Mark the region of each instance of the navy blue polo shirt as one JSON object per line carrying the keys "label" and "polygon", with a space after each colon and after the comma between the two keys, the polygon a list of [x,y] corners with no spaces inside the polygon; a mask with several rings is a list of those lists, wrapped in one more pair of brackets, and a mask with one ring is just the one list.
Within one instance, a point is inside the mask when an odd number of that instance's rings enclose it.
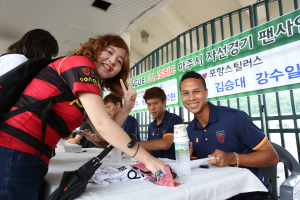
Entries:
{"label": "navy blue polo shirt", "polygon": [[140,136],[139,126],[137,121],[133,116],[129,115],[128,116],[125,121],[121,127],[127,134],[133,134],[137,136],[138,141],[141,141]]}
{"label": "navy blue polo shirt", "polygon": [[[148,139],[149,141],[154,140],[161,139],[166,135],[174,135],[174,125],[180,124],[184,124],[182,118],[175,114],[165,111],[165,113],[162,122],[158,125],[157,126],[156,119],[152,122],[149,124],[148,131]],[[154,157],[159,158],[157,157],[164,158],[175,159],[175,151],[174,142],[171,147],[167,150],[162,150],[152,151]]]}
{"label": "navy blue polo shirt", "polygon": [[[197,156],[199,159],[204,158],[213,153],[217,149],[227,152],[234,152],[242,154],[248,154],[254,152],[267,142],[267,136],[254,124],[249,116],[245,112],[230,108],[226,107],[218,106],[209,103],[210,112],[209,115],[209,120],[206,126],[204,127],[200,124],[196,118],[188,125],[187,129],[190,141],[193,142],[193,156]],[[260,168],[247,168],[251,171],[262,181],[263,177],[259,169]]]}

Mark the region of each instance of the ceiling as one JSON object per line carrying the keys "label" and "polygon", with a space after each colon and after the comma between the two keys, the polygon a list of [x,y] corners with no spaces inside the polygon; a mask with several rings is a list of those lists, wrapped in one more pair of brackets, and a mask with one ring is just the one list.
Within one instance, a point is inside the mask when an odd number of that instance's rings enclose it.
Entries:
{"label": "ceiling", "polygon": [[[155,50],[155,49],[174,38],[181,33],[204,22],[205,22],[221,15],[240,8],[242,7],[238,0],[173,0],[140,26],[136,29],[131,32],[131,47],[145,57],[149,53],[149,49]],[[135,40],[132,38],[140,37],[140,33],[143,29],[150,35],[147,44],[142,44],[141,41]],[[157,43],[160,44],[157,47]]]}
{"label": "ceiling", "polygon": [[[198,25],[233,11],[256,3],[259,0],[173,0],[161,9],[135,29],[130,31],[131,40],[131,54],[136,55],[131,57],[132,65],[162,45],[173,39],[180,34]],[[273,19],[279,16],[278,1],[274,1],[269,4],[269,8],[271,17],[269,18]],[[258,17],[259,25],[266,22],[265,6],[259,6],[257,10],[258,12]],[[293,0],[282,0],[284,14],[294,10]],[[145,31],[149,34],[148,43],[144,45],[141,41],[141,31]],[[239,32],[238,24],[234,29],[234,34],[238,34]],[[250,17],[247,11],[243,15],[243,19]],[[250,24],[244,27],[244,31],[250,28]],[[228,33],[226,37],[231,37]],[[300,6],[300,0],[298,0],[299,4]]]}
{"label": "ceiling", "polygon": [[[131,56],[131,65],[137,62],[157,48],[174,38],[181,33],[189,29],[202,23],[227,13],[252,4],[258,0],[105,0],[111,4],[107,11],[91,6],[95,0],[0,0],[0,54],[4,53],[8,46],[22,37],[27,31],[38,28],[48,30],[58,41],[60,50],[58,56],[65,55],[79,47],[80,43],[86,42],[88,38],[109,33],[119,34],[130,44]],[[293,0],[282,0],[285,14],[293,10]],[[270,11],[273,18],[278,16],[278,8],[275,8],[278,3],[275,1],[271,6]],[[141,38],[141,31],[146,31],[149,35],[148,43],[143,45]],[[264,8],[259,8],[258,12],[261,13],[259,19],[260,23],[265,22]]]}
{"label": "ceiling", "polygon": [[107,11],[91,6],[95,0],[8,0],[0,0],[0,54],[4,53],[8,46],[22,37],[29,30],[40,28],[49,31],[58,41],[60,50],[58,56],[65,55],[76,48],[79,47],[80,43],[86,42],[88,38],[109,33],[121,35],[132,25],[136,22],[140,20],[141,16],[145,15],[152,10],[158,10],[171,0],[107,0],[111,5]]}

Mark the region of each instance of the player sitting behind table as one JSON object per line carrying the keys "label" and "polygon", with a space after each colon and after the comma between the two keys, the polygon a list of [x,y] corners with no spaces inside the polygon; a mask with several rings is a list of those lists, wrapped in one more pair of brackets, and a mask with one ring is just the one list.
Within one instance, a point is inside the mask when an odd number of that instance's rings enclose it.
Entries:
{"label": "player sitting behind table", "polygon": [[[215,157],[215,159],[206,162],[206,164],[213,164],[219,167],[225,167],[230,165],[238,167],[241,166],[247,168],[262,181],[264,177],[258,168],[276,165],[279,160],[278,155],[269,142],[266,135],[256,126],[245,112],[226,107],[216,106],[207,102],[208,90],[206,87],[205,81],[201,75],[193,71],[189,71],[184,74],[181,79],[180,86],[181,97],[184,107],[194,114],[195,117],[187,127],[188,134],[190,141],[190,153],[198,158]],[[241,194],[230,199],[256,199],[256,197],[266,197],[263,199],[268,199],[269,193],[257,192],[252,193]],[[269,185],[263,182],[267,186]]]}
{"label": "player sitting behind table", "polygon": [[174,135],[174,125],[183,124],[182,118],[175,114],[171,113],[166,110],[166,94],[161,88],[157,87],[153,87],[146,90],[143,97],[147,105],[149,111],[154,119],[154,121],[149,124],[148,131],[148,141],[143,141],[138,143],[148,151],[152,151],[154,157],[167,158],[171,159],[175,159],[175,148],[173,143]]}

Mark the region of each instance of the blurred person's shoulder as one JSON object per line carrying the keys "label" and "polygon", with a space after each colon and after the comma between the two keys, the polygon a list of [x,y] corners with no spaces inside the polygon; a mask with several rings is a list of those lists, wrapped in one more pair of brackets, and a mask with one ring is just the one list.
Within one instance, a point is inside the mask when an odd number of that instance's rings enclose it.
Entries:
{"label": "blurred person's shoulder", "polygon": [[[10,66],[10,69],[11,68],[13,68],[17,66],[22,63],[28,60],[23,54],[19,54],[13,53],[11,54],[6,54],[2,56],[0,56],[0,66],[3,67]],[[12,67],[11,66],[15,66],[13,67]]]}
{"label": "blurred person's shoulder", "polygon": [[24,61],[28,60],[27,57],[26,58],[23,54],[13,53],[7,53],[0,55],[0,59],[3,60],[9,61],[14,59],[19,60],[17,59],[22,60],[26,60]]}

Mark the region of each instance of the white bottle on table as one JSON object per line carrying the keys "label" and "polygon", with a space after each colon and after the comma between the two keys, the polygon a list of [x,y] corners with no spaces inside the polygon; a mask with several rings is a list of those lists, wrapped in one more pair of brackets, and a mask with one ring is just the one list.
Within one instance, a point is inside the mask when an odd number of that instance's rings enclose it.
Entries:
{"label": "white bottle on table", "polygon": [[120,163],[121,161],[121,151],[119,149],[115,148],[114,147],[111,151],[111,162],[114,163]]}
{"label": "white bottle on table", "polygon": [[189,140],[185,124],[174,125],[174,142],[176,157],[176,167],[177,175],[180,177],[186,176],[187,177],[191,175],[190,157],[189,146]]}

